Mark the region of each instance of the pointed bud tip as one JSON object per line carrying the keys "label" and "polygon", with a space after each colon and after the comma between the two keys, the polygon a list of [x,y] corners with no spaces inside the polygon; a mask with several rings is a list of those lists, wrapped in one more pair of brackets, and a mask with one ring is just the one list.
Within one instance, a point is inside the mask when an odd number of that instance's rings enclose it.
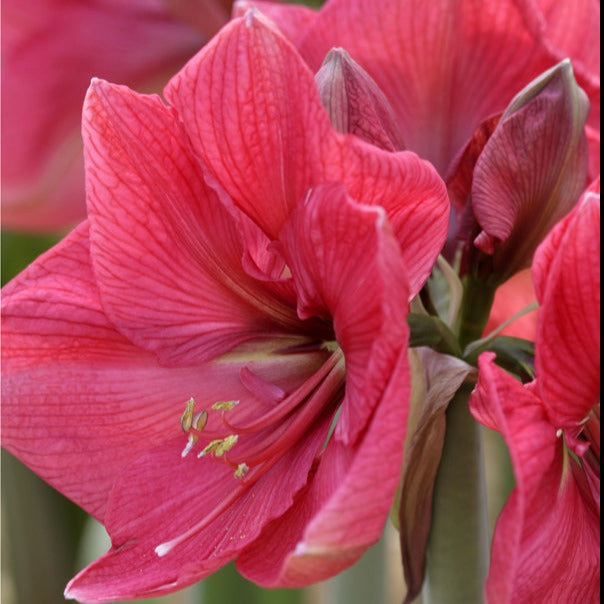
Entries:
{"label": "pointed bud tip", "polygon": [[540,94],[542,91],[551,86],[561,86],[565,93],[576,97],[575,104],[584,106],[584,112],[587,113],[589,106],[588,98],[584,91],[578,86],[575,78],[571,60],[569,58],[565,58],[557,64],[545,71],[523,88],[512,100],[506,109],[502,116],[503,120],[519,110]]}

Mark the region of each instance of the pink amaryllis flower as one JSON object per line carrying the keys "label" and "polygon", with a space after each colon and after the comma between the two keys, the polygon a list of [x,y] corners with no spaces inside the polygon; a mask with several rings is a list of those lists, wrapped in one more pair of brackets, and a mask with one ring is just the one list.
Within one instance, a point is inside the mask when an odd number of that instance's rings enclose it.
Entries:
{"label": "pink amaryllis flower", "polygon": [[251,4],[256,5],[279,24],[299,49],[313,70],[317,71],[331,47],[343,47],[377,84],[390,103],[406,147],[432,162],[442,175],[446,174],[451,161],[485,119],[504,110],[514,95],[540,73],[569,55],[580,86],[586,90],[592,102],[590,125],[594,130],[593,147],[598,149],[599,109],[599,4],[596,0],[581,0],[575,3],[561,3],[550,0],[487,0],[477,3],[472,0],[441,0],[430,2],[419,0],[330,0],[318,11],[296,6],[281,5],[253,0],[239,0],[235,10],[242,11]]}
{"label": "pink amaryllis flower", "polygon": [[56,0],[3,1],[2,28],[2,125],[2,225],[9,228],[41,231],[70,227],[85,217],[84,173],[80,132],[81,108],[91,77],[95,76],[126,84],[142,91],[160,90],[169,77],[212,35],[228,20],[231,2],[223,0],[141,0],[122,2],[113,0],[64,2]]}
{"label": "pink amaryllis flower", "polygon": [[600,254],[600,200],[598,183],[585,193],[576,208],[556,226],[537,251],[533,267],[535,287],[540,304],[535,363],[536,381],[524,386],[496,366],[491,353],[485,353],[479,360],[479,381],[470,401],[472,413],[482,423],[501,432],[509,447],[517,484],[497,523],[492,549],[492,560],[485,591],[490,603],[525,602],[599,602],[600,432]]}
{"label": "pink amaryllis flower", "polygon": [[264,586],[298,586],[328,577],[355,561],[381,533],[400,473],[409,388],[406,317],[409,297],[420,289],[445,238],[448,216],[447,192],[432,167],[411,153],[388,153],[332,129],[310,72],[291,44],[254,12],[231,23],[174,78],[165,92],[173,107],[167,107],[157,98],[95,80],[86,97],[83,124],[86,157],[88,220],[3,289],[3,445],[37,473],[104,523],[112,539],[112,549],[70,581],[65,595],[87,603],[168,593],[199,580],[234,558],[242,574]]}

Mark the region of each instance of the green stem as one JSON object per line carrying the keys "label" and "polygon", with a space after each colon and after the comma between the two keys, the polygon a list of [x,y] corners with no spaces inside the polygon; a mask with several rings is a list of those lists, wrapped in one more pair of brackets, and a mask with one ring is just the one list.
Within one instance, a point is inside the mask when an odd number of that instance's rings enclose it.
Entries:
{"label": "green stem", "polygon": [[485,281],[478,279],[471,275],[466,275],[463,280],[464,292],[461,308],[459,331],[459,342],[462,350],[470,343],[481,338],[489,317],[495,294],[496,287]]}
{"label": "green stem", "polygon": [[473,385],[465,383],[458,391],[448,407],[446,414],[447,427],[443,452],[436,479],[433,502],[432,521],[427,553],[427,572],[422,595],[424,604],[475,604],[483,602],[483,590],[489,563],[489,540],[483,447],[480,427],[469,412],[468,401]]}

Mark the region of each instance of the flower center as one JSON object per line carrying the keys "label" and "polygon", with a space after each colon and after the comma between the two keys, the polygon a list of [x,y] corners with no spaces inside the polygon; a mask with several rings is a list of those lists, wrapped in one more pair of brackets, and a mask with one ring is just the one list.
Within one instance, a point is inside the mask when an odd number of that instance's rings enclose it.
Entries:
{"label": "flower center", "polygon": [[233,469],[233,475],[236,480],[232,494],[223,500],[212,512],[193,527],[174,539],[155,548],[157,555],[164,556],[175,546],[207,526],[248,488],[275,465],[287,451],[291,450],[319,419],[334,416],[344,395],[345,379],[345,365],[343,351],[337,346],[318,370],[300,386],[260,414],[256,405],[250,414],[238,400],[226,400],[213,403],[209,409],[196,410],[196,401],[190,398],[181,419],[181,426],[188,439],[182,453],[184,458],[199,444],[197,458],[211,457],[219,459]]}

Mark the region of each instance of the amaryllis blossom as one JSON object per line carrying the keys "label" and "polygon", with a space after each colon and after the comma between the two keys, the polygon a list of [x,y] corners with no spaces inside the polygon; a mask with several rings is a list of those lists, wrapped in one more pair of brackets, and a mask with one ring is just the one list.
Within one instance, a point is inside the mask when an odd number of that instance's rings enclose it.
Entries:
{"label": "amaryllis blossom", "polygon": [[485,353],[479,360],[479,381],[470,403],[474,416],[484,424],[501,432],[509,448],[517,484],[497,523],[492,549],[492,561],[486,591],[489,603],[536,602],[599,602],[600,439],[600,199],[598,182],[585,193],[574,210],[556,226],[537,251],[533,267],[535,287],[540,304],[535,362],[536,380],[525,386],[496,366],[491,353]]}
{"label": "amaryllis blossom", "polygon": [[64,2],[57,0],[5,0],[2,7],[2,125],[2,227],[32,230],[48,230],[68,227],[85,217],[84,173],[80,132],[81,108],[91,77],[95,76],[126,84],[144,92],[157,90],[228,20],[231,4],[230,0],[105,0],[90,2],[83,0]]}
{"label": "amaryllis blossom", "polygon": [[94,79],[85,102],[83,124],[86,164],[88,219],[3,290],[2,444],[33,470],[104,523],[112,539],[112,549],[70,581],[65,595],[86,603],[158,595],[196,582],[234,558],[243,575],[264,586],[298,586],[328,577],[354,562],[381,534],[399,477],[409,393],[407,303],[425,280],[446,236],[448,204],[444,185],[430,165],[409,152],[389,153],[332,129],[311,73],[293,47],[259,15],[252,12],[228,25],[170,83],[165,94],[172,104]]}
{"label": "amaryllis blossom", "polygon": [[334,47],[342,47],[378,85],[392,106],[405,146],[433,163],[442,175],[446,174],[451,161],[485,119],[504,110],[514,95],[540,73],[566,57],[570,57],[580,86],[585,89],[592,103],[590,125],[594,131],[594,149],[599,148],[599,46],[599,2],[595,0],[562,3],[549,0],[484,0],[478,3],[471,0],[442,0],[427,2],[420,0],[330,0],[318,11],[297,6],[279,5],[263,1],[239,0],[235,10],[242,11],[252,3],[277,22],[293,41],[314,71],[318,71],[328,52]]}

